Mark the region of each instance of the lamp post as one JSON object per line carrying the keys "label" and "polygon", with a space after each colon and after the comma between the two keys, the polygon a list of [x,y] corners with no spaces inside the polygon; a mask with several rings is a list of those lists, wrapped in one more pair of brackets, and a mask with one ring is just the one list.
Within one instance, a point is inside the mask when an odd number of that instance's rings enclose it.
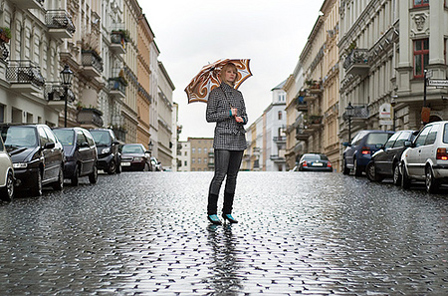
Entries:
{"label": "lamp post", "polygon": [[152,156],[152,154],[153,144],[151,140],[150,139],[148,146],[148,150]]}
{"label": "lamp post", "polygon": [[68,65],[65,65],[64,69],[60,72],[60,76],[62,81],[62,84],[64,88],[64,98],[65,102],[64,117],[64,127],[67,127],[67,109],[68,93],[68,89],[71,85],[71,83],[73,76],[73,72]]}
{"label": "lamp post", "polygon": [[351,140],[351,120],[354,115],[354,108],[351,104],[351,102],[349,102],[347,107],[345,108],[346,112],[346,116],[348,119],[348,142],[352,141]]}

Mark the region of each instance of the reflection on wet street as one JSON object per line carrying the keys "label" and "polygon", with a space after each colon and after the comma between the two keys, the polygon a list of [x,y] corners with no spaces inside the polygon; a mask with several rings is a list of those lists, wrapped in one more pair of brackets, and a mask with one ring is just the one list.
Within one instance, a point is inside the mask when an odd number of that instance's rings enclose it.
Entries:
{"label": "reflection on wet street", "polygon": [[317,295],[444,295],[448,289],[448,189],[437,195],[428,195],[422,187],[404,191],[390,183],[374,184],[365,179],[326,173],[292,173],[240,172],[233,215],[241,222],[234,225],[212,226],[207,222],[205,212],[207,192],[212,173],[166,173],[136,172],[117,175],[101,175],[97,185],[90,185],[86,178],[78,188],[67,185],[63,192],[45,191],[41,198],[21,197],[10,203],[0,203],[0,290],[2,295],[94,294],[103,295],[195,295],[285,295],[294,294]]}

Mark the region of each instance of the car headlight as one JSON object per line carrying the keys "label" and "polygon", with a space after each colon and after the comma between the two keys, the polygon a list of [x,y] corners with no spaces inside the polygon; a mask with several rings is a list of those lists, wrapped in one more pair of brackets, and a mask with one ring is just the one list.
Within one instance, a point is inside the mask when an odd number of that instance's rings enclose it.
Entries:
{"label": "car headlight", "polygon": [[16,169],[22,169],[27,168],[28,164],[26,163],[13,163],[13,168]]}
{"label": "car headlight", "polygon": [[143,158],[141,157],[134,157],[133,160],[135,162],[139,162],[143,161]]}
{"label": "car headlight", "polygon": [[100,154],[105,154],[110,153],[111,150],[110,147],[106,147],[108,148],[104,148],[102,149]]}

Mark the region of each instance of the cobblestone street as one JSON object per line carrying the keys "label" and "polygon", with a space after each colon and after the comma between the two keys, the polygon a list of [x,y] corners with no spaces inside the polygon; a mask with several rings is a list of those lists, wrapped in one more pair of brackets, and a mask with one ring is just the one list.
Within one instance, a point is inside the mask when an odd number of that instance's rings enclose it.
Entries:
{"label": "cobblestone street", "polygon": [[2,295],[135,295],[294,295],[445,295],[448,290],[448,206],[447,189],[438,195],[427,195],[423,188],[404,191],[390,183],[376,184],[364,179],[340,174],[240,172],[233,215],[241,222],[235,225],[211,226],[206,220],[206,196],[212,173],[123,173],[119,175],[101,175],[97,185],[89,185],[87,179],[81,179],[82,186],[74,187],[67,184],[62,193],[48,190],[41,198],[20,197],[9,203],[0,203],[0,290]]}

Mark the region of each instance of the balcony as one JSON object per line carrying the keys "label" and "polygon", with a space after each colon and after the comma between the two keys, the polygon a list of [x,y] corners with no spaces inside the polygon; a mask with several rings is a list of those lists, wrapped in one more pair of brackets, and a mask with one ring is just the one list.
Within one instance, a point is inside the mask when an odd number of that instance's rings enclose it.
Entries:
{"label": "balcony", "polygon": [[307,112],[308,110],[308,105],[307,103],[304,99],[304,97],[300,96],[296,99],[296,109],[299,111],[303,112]]}
{"label": "balcony", "polygon": [[28,60],[24,60],[20,61],[9,61],[8,67],[6,70],[6,80],[11,83],[11,88],[21,92],[30,93],[35,92],[39,92],[45,84],[45,80],[40,71],[40,67]]}
{"label": "balcony", "polygon": [[103,70],[103,66],[101,57],[93,50],[82,50],[82,61],[83,69],[82,74],[85,76],[94,78],[98,77],[101,77],[101,74]]}
{"label": "balcony", "polygon": [[126,136],[127,132],[126,129],[120,126],[113,126],[112,130],[119,141],[125,142],[126,140]]}
{"label": "balcony", "polygon": [[11,0],[9,1],[17,7],[17,8],[24,9],[38,9],[43,7],[44,0]]}
{"label": "balcony", "polygon": [[84,127],[91,128],[101,127],[103,126],[102,113],[100,110],[93,108],[83,108],[78,111],[77,119],[78,123],[82,124]]}
{"label": "balcony", "polygon": [[126,97],[126,93],[127,81],[122,77],[115,77],[109,79],[109,87],[110,91],[109,94],[114,97],[119,99],[123,99]]}
{"label": "balcony", "polygon": [[48,10],[46,16],[46,24],[49,29],[49,34],[55,38],[60,39],[68,38],[72,38],[73,34],[76,30],[74,25],[70,14],[64,10]]}
{"label": "balcony", "polygon": [[[47,81],[45,84],[44,96],[48,101],[48,105],[54,108],[54,109],[62,111],[65,105],[65,96],[64,98],[65,93],[64,89],[60,82],[56,81],[50,82]],[[69,87],[67,94],[67,98],[68,102],[72,102],[75,100],[75,96],[72,90]]]}
{"label": "balcony", "polygon": [[311,134],[311,130],[302,128],[297,128],[296,131],[296,140],[301,141],[307,141]]}
{"label": "balcony", "polygon": [[111,34],[111,42],[109,47],[111,52],[115,54],[125,54],[126,52],[126,38],[125,31],[121,30],[117,30],[119,31],[112,31]]}
{"label": "balcony", "polygon": [[274,162],[275,163],[284,163],[286,161],[285,158],[278,155],[270,155],[270,160]]}
{"label": "balcony", "polygon": [[273,136],[273,141],[278,144],[285,144],[286,142],[286,137],[284,136],[275,136],[274,138]]}
{"label": "balcony", "polygon": [[366,49],[355,49],[351,51],[351,52],[345,59],[343,66],[346,72],[346,75],[352,74],[353,75],[363,76],[368,74],[370,67],[368,63],[368,50]]}

